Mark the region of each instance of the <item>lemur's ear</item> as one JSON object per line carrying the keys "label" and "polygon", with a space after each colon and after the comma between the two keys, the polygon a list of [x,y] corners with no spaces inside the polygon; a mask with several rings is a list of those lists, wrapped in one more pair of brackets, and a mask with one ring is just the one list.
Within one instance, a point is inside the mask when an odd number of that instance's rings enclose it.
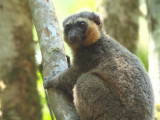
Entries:
{"label": "lemur's ear", "polygon": [[99,15],[93,12],[94,16],[93,22],[94,21],[97,25],[101,25],[101,21]]}

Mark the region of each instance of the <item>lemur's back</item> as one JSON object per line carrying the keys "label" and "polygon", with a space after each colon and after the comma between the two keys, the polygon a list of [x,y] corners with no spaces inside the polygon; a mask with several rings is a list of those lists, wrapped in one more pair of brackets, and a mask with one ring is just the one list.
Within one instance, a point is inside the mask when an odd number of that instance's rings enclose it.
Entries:
{"label": "lemur's back", "polygon": [[83,71],[88,72],[94,75],[100,79],[106,87],[104,91],[106,91],[106,95],[107,95],[105,98],[104,94],[101,98],[104,103],[100,102],[104,106],[100,109],[102,110],[110,113],[110,115],[107,114],[107,118],[111,120],[124,119],[124,120],[128,118],[128,120],[152,120],[153,118],[154,112],[153,114],[154,103],[152,87],[150,81],[150,80],[142,64],[138,58],[114,40],[108,36],[104,35],[101,39],[94,44],[88,47],[83,48],[83,50],[79,50],[77,53],[75,63],[76,65],[79,64],[79,66]]}

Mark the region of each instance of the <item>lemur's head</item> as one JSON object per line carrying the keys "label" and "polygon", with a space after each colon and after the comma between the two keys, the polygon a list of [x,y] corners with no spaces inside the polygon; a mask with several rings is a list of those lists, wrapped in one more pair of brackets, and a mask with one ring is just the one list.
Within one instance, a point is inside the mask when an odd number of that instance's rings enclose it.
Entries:
{"label": "lemur's head", "polygon": [[100,30],[101,32],[101,21],[98,15],[93,12],[80,12],[80,13],[72,15],[66,18],[63,23],[64,31],[64,38],[65,40],[71,48],[75,49],[81,46],[88,46],[94,43],[99,39],[101,35]]}

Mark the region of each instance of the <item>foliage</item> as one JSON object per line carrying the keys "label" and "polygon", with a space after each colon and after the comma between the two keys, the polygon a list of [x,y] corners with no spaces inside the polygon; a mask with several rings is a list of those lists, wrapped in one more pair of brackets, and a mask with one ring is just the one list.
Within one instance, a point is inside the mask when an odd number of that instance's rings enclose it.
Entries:
{"label": "foliage", "polygon": [[41,75],[41,74],[38,70],[37,72],[38,79],[37,86],[38,90],[41,97],[42,112],[43,116],[43,120],[51,120],[51,118],[50,113],[48,108],[45,94],[43,86],[43,81]]}
{"label": "foliage", "polygon": [[156,104],[155,119],[156,120],[160,120],[160,104]]}
{"label": "foliage", "polygon": [[138,56],[141,60],[144,65],[144,66],[148,72],[148,40],[149,38],[147,26],[147,22],[145,18],[141,16],[139,19],[139,38],[138,47],[137,54]]}

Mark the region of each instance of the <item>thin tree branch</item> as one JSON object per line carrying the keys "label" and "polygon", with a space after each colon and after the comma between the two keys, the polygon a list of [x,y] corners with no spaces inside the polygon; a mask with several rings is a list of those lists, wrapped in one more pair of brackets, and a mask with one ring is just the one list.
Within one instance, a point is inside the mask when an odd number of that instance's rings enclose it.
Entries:
{"label": "thin tree branch", "polygon": [[[33,19],[37,32],[42,55],[42,62],[44,70],[44,76],[54,75],[56,76],[57,75],[66,69],[67,69],[67,65],[66,58],[64,53],[63,44],[61,37],[58,23],[57,18],[55,14],[55,10],[53,6],[52,0],[29,0],[29,4],[31,9]],[[51,106],[57,120],[78,120],[78,116],[75,110],[72,100],[66,95],[60,91],[53,89],[49,89],[48,92],[49,100],[51,104]]]}

